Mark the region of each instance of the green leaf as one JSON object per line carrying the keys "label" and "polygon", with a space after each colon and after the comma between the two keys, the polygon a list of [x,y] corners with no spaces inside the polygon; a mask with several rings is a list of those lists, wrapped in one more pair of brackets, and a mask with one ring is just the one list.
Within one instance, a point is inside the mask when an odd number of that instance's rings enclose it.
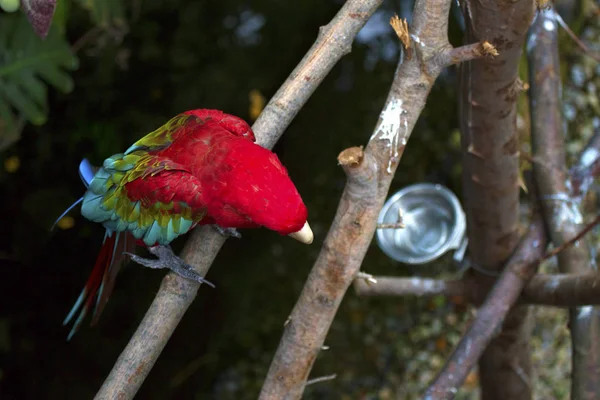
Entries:
{"label": "green leaf", "polygon": [[85,9],[89,11],[95,23],[102,27],[107,27],[116,22],[124,22],[124,9],[122,0],[78,0],[79,4]]}
{"label": "green leaf", "polygon": [[47,99],[47,84],[63,92],[68,92],[72,90],[74,85],[70,75],[65,70],[72,70],[78,67],[78,60],[71,50],[69,43],[62,37],[57,27],[52,27],[45,41],[38,38],[29,25],[27,18],[22,14],[9,15],[3,14],[0,18],[0,143],[5,143],[4,137],[14,137],[16,126],[17,115],[21,115],[33,124],[40,125],[46,122],[48,110]]}
{"label": "green leaf", "polygon": [[70,1],[62,0],[57,2],[57,4],[53,19],[53,25],[57,28],[61,35],[64,35],[66,30],[66,24],[69,16],[71,3]]}

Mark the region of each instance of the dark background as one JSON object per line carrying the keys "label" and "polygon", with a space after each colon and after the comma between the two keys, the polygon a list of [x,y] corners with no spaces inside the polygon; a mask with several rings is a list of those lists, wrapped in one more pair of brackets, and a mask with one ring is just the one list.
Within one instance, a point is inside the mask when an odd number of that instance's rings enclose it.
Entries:
{"label": "dark background", "polygon": [[[0,395],[1,399],[92,398],[140,321],[157,290],[164,273],[131,264],[122,270],[114,293],[98,325],[89,329],[87,321],[70,343],[65,340],[69,329],[60,324],[79,294],[101,245],[103,229],[73,211],[74,227],[48,231],[57,216],[84,192],[76,169],[83,156],[98,164],[178,113],[193,108],[218,108],[251,121],[249,93],[257,89],[268,101],[313,43],[320,26],[328,23],[342,5],[341,1],[307,0],[296,2],[268,0],[174,1],[123,1],[125,18],[84,40],[77,54],[81,65],[72,75],[76,87],[69,95],[50,90],[50,119],[43,127],[26,126],[20,141],[0,155],[1,166],[11,157],[20,159],[20,168],[12,173],[1,167],[0,284]],[[242,231],[242,240],[228,240],[207,276],[218,288],[203,287],[138,394],[141,399],[188,398],[255,399],[281,335],[283,326],[324,239],[344,185],[344,174],[335,161],[338,153],[349,146],[366,145],[385,99],[396,65],[399,47],[388,21],[392,13],[410,9],[410,5],[389,0],[354,44],[352,53],[340,61],[287,130],[275,149],[305,200],[316,239],[310,247],[263,229]],[[361,299],[350,289],[325,343],[331,348],[318,357],[312,376],[339,374],[337,380],[308,387],[306,398],[383,398],[388,388],[395,388],[420,342],[408,341],[407,332],[419,325],[424,313],[442,315],[452,306],[443,300]],[[450,69],[438,82],[414,132],[395,179],[393,192],[405,185],[423,181],[441,182],[460,194],[454,70]],[[72,6],[65,33],[70,43],[76,43],[96,25],[86,10]],[[413,272],[387,258],[374,244],[364,263],[364,270],[381,275]],[[425,347],[449,333],[441,328],[426,334]],[[461,37],[455,21],[451,21],[453,38]],[[186,239],[173,243],[179,250]]]}

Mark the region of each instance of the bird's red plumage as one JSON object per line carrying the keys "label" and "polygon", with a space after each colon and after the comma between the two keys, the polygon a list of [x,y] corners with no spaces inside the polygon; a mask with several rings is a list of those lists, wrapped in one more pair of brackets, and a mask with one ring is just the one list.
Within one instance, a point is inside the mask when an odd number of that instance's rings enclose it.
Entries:
{"label": "bird's red plumage", "polygon": [[163,149],[148,152],[159,160],[166,159],[172,167],[155,175],[136,179],[126,185],[128,196],[133,202],[139,200],[148,205],[158,201],[166,204],[172,201],[184,202],[195,210],[208,213],[199,224],[215,223],[225,228],[244,228],[262,226],[283,234],[299,231],[307,220],[307,210],[288,173],[274,153],[255,144],[252,130],[246,122],[236,117],[212,110],[195,110],[185,113],[205,119],[203,124],[195,124],[193,129],[182,129],[174,135],[171,143]]}
{"label": "bird's red plumage", "polygon": [[[86,206],[87,217],[106,226],[107,235],[92,273],[79,299],[67,317],[65,323],[71,320],[80,307],[80,312],[68,337],[75,333],[96,299],[96,308],[93,321],[97,320],[112,290],[120,262],[119,257],[127,247],[127,240],[119,241],[119,233],[132,244],[134,235],[142,245],[166,244],[198,224],[217,224],[224,228],[244,228],[264,226],[281,234],[290,234],[304,229],[307,219],[307,210],[287,172],[275,154],[255,144],[255,137],[249,125],[241,119],[216,110],[192,110],[174,118],[162,127],[144,137],[123,154],[118,154],[106,160],[103,167],[94,175],[82,203],[82,214]],[[116,213],[116,207],[122,207],[126,212]],[[157,226],[161,227],[157,232],[151,229]],[[153,234],[146,239],[143,234]]]}

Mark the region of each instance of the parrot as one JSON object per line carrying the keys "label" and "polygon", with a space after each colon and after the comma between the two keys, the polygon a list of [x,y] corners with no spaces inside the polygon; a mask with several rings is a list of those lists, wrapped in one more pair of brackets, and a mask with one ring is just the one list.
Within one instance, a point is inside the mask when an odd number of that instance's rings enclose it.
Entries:
{"label": "parrot", "polygon": [[[213,286],[181,259],[175,255],[169,245],[173,240],[200,225],[211,224],[222,235],[240,237],[237,228],[251,228],[264,227],[307,244],[312,243],[314,235],[307,221],[308,211],[299,193],[279,159],[273,152],[258,145],[251,127],[241,118],[213,109],[195,109],[178,114],[159,128],[137,141],[123,153],[114,154],[105,160],[100,168],[93,167],[85,158],[79,165],[79,174],[86,188],[84,195],[67,209],[56,222],[81,202],[81,213],[86,219],[101,224],[105,229],[104,240],[92,271],[80,295],[62,324],[67,326],[80,311],[66,340],[70,340],[93,307],[92,325],[96,323],[112,291],[119,264],[128,256],[136,263],[152,268],[167,268],[186,278]],[[147,259],[134,254],[132,248],[135,244],[144,246],[158,259]]]}

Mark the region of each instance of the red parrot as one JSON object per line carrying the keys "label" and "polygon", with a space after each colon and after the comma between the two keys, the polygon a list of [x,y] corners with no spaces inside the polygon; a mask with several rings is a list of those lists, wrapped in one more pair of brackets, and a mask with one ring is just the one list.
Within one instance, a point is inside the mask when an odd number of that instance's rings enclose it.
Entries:
{"label": "red parrot", "polygon": [[81,212],[85,218],[102,224],[106,229],[103,245],[91,274],[80,296],[65,320],[66,326],[80,308],[81,310],[67,339],[72,337],[91,308],[95,306],[92,324],[96,322],[111,292],[122,254],[134,241],[147,247],[159,259],[151,260],[128,253],[135,262],[153,268],[168,268],[187,278],[212,285],[172,252],[168,243],[199,225],[212,224],[221,232],[240,237],[235,228],[253,228],[262,226],[308,244],[313,241],[313,234],[307,222],[307,210],[297,190],[277,156],[270,151],[256,144],[254,135],[249,125],[241,119],[217,110],[197,109],[177,115],[161,127],[142,138],[121,154],[116,154],[106,159],[101,168],[94,169],[85,159],[80,166],[80,175],[87,187],[85,195],[69,208],[61,217],[81,202]]}

